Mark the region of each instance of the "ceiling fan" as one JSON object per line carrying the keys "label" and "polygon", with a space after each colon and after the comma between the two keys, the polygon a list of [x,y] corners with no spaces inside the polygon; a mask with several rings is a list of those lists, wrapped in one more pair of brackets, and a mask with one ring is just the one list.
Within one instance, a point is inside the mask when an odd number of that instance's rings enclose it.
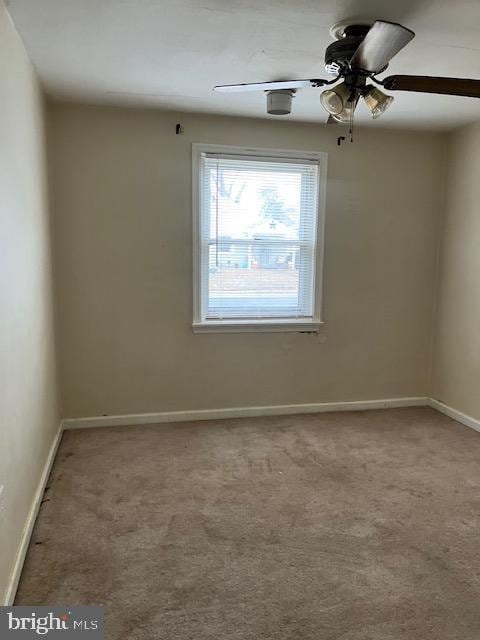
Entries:
{"label": "ceiling fan", "polygon": [[297,89],[308,87],[321,87],[341,82],[323,91],[320,96],[321,103],[329,114],[328,123],[350,123],[351,128],[356,105],[361,97],[365,101],[373,118],[379,118],[393,102],[393,97],[386,94],[369,81],[373,81],[388,90],[408,91],[474,97],[480,98],[480,80],[456,78],[402,75],[393,75],[380,80],[376,76],[386,70],[391,59],[409,43],[415,36],[414,32],[400,24],[379,20],[372,23],[352,23],[345,22],[334,25],[330,31],[336,40],[327,47],[325,54],[325,68],[328,73],[337,75],[332,81],[318,78],[214,86],[216,92],[237,92],[263,90],[267,95],[267,111],[272,114],[283,115],[290,113],[292,99]]}

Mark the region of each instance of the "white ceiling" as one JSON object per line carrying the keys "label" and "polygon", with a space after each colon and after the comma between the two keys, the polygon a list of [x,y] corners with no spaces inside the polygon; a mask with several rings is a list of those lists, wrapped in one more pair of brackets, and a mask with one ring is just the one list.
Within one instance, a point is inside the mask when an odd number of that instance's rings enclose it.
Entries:
{"label": "white ceiling", "polygon": [[[328,28],[337,21],[352,17],[375,18],[401,22],[416,32],[416,38],[393,60],[386,74],[405,73],[480,78],[480,0],[6,0],[9,11],[48,92],[55,97],[100,103],[151,105],[167,109],[265,117],[265,99],[262,93],[220,95],[212,92],[213,85],[290,78],[326,77],[323,68],[324,49],[331,41]],[[480,118],[479,99],[395,92],[395,103],[373,126],[402,126],[412,128],[447,129]],[[325,122],[325,114],[319,103],[319,89],[300,90],[294,101],[293,114],[285,119]],[[371,122],[365,106],[358,107],[358,119],[364,123]]]}

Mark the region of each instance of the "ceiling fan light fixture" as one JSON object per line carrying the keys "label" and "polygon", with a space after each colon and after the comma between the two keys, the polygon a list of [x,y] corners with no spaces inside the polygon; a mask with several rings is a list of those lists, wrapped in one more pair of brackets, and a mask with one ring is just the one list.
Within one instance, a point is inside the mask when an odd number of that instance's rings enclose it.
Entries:
{"label": "ceiling fan light fixture", "polygon": [[352,90],[343,82],[333,88],[323,91],[320,95],[320,102],[327,112],[333,116],[342,114],[346,107]]}
{"label": "ceiling fan light fixture", "polygon": [[284,89],[282,90],[275,90],[267,91],[267,113],[273,115],[287,115],[291,113],[292,98],[293,98],[295,91],[292,89]]}
{"label": "ceiling fan light fixture", "polygon": [[372,85],[364,95],[363,97],[365,102],[370,110],[373,120],[379,117],[387,110],[394,100],[392,96],[386,94],[376,87]]}
{"label": "ceiling fan light fixture", "polygon": [[344,109],[343,109],[341,113],[337,114],[331,114],[332,119],[336,122],[345,124],[349,124],[351,122],[355,109],[356,105],[356,101],[352,102],[348,102]]}

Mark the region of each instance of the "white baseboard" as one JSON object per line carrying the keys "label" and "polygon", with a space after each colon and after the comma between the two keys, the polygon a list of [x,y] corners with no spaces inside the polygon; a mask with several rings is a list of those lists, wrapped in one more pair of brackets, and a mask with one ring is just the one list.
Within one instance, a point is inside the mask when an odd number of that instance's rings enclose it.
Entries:
{"label": "white baseboard", "polygon": [[8,606],[12,605],[14,600],[21,574],[26,554],[29,546],[30,540],[35,523],[49,476],[63,432],[63,426],[61,422],[53,441],[47,456],[37,488],[27,518],[17,550],[13,567],[3,599],[3,605]]}
{"label": "white baseboard", "polygon": [[480,421],[445,404],[435,399],[431,398],[429,400],[429,406],[444,414],[453,419],[479,432],[480,432]]}
{"label": "white baseboard", "polygon": [[247,417],[251,417],[329,412],[338,411],[350,411],[378,409],[400,407],[425,406],[429,405],[429,399],[425,397],[404,397],[386,399],[359,401],[298,404],[229,408],[206,410],[197,410],[119,415],[67,419],[63,421],[64,429],[85,428],[108,426],[121,426],[207,420]]}

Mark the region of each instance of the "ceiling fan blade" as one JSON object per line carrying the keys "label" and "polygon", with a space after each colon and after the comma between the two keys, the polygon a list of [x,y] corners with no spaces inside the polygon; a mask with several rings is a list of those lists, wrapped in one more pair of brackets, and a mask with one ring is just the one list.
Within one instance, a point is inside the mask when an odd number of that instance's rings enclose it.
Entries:
{"label": "ceiling fan blade", "polygon": [[328,83],[328,80],[318,79],[300,79],[296,80],[275,81],[256,83],[246,83],[230,85],[221,85],[213,87],[215,91],[229,93],[234,92],[257,91],[265,91],[287,89],[295,89],[307,87],[317,87]]}
{"label": "ceiling fan blade", "polygon": [[385,68],[389,61],[415,37],[414,32],[396,23],[381,21],[376,21],[368,32],[350,60],[350,68],[359,69],[372,73],[378,73]]}
{"label": "ceiling fan blade", "polygon": [[382,85],[388,90],[394,90],[420,92],[454,95],[480,98],[480,80],[459,78],[400,75],[394,75],[386,78],[382,81]]}

